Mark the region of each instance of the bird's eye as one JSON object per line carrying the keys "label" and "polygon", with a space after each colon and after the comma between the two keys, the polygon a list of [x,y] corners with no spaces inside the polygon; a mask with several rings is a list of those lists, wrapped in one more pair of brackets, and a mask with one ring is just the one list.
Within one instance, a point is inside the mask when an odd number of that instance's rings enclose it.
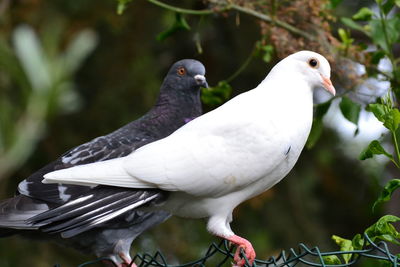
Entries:
{"label": "bird's eye", "polygon": [[186,73],[186,69],[182,67],[180,67],[179,69],[178,67],[177,73],[181,76],[185,75]]}
{"label": "bird's eye", "polygon": [[317,59],[313,58],[311,58],[308,62],[309,66],[311,66],[313,68],[318,68],[319,64],[319,61]]}

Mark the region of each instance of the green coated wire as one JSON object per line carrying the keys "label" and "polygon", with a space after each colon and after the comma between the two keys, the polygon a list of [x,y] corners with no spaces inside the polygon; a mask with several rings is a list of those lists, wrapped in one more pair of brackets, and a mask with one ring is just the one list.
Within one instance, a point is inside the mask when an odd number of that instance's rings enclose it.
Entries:
{"label": "green coated wire", "polygon": [[[287,252],[283,250],[278,256],[272,256],[265,260],[256,259],[252,266],[241,250],[241,254],[245,261],[245,267],[293,267],[299,264],[302,266],[325,267],[346,267],[354,265],[363,258],[385,261],[395,267],[400,267],[397,256],[391,253],[386,242],[382,241],[375,243],[364,232],[365,243],[363,248],[359,250],[347,251],[341,251],[321,252],[317,246],[311,248],[301,242],[296,250],[292,248]],[[182,267],[197,266],[195,267],[211,266],[209,260],[222,256],[222,258],[212,265],[217,267],[224,266],[230,266],[234,256],[233,252],[234,247],[229,245],[228,241],[224,240],[219,243],[212,243],[202,257],[193,261],[181,264],[169,264],[166,258],[162,253],[158,251],[153,255],[147,253],[135,255],[132,261],[131,266],[135,263],[139,267]],[[347,263],[333,264],[326,264],[323,257],[332,256],[338,256],[350,253],[351,257]],[[104,258],[84,263],[77,267],[86,267],[104,261],[114,264],[110,259]],[[62,267],[57,264],[53,267]]]}

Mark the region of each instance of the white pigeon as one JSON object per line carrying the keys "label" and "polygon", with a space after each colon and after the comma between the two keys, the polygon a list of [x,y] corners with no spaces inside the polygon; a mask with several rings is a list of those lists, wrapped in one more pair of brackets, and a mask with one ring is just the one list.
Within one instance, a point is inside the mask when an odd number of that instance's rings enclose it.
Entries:
{"label": "white pigeon", "polygon": [[285,177],[295,164],[305,144],[311,129],[313,114],[313,89],[322,87],[335,96],[335,89],[330,80],[330,65],[322,55],[309,51],[300,51],[289,56],[279,62],[256,88],[237,96],[218,108],[188,123],[166,138],[141,147],[126,157],[59,170],[45,175],[44,183],[61,183],[91,185],[103,185],[134,188],[156,188],[171,192],[164,203],[150,209],[163,209],[177,216],[193,218],[208,218],[207,228],[210,233],[228,240],[237,245],[234,260],[239,267],[246,263],[239,253],[242,248],[251,265],[255,258],[255,252],[250,242],[234,234],[230,227],[233,209],[241,203],[269,189]]}

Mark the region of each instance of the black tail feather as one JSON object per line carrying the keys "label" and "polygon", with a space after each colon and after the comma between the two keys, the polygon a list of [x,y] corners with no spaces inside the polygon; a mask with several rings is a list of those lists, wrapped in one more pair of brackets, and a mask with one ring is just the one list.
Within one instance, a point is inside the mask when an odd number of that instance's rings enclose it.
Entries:
{"label": "black tail feather", "polygon": [[158,190],[140,190],[112,187],[100,187],[93,190],[87,195],[83,195],[76,199],[56,208],[30,218],[27,222],[35,226],[40,226],[40,230],[49,233],[61,233],[64,238],[71,237],[99,226],[122,214],[126,213],[151,201],[161,198],[162,196]]}
{"label": "black tail feather", "polygon": [[[0,229],[23,229],[28,230],[35,229],[39,228],[26,221],[30,218],[48,210],[49,210],[49,205],[42,201],[36,200],[28,197],[24,195],[18,195],[14,197],[4,200],[0,204]],[[5,234],[9,235],[9,233],[5,231],[1,231]]]}

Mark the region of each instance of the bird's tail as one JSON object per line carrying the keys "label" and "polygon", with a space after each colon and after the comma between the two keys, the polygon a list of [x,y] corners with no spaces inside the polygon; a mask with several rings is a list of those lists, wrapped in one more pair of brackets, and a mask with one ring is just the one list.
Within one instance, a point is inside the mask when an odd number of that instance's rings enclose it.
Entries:
{"label": "bird's tail", "polygon": [[[61,233],[62,237],[67,238],[72,237],[93,228],[98,227],[123,214],[132,213],[136,208],[141,207],[147,204],[152,203],[162,202],[164,198],[163,194],[158,190],[140,190],[111,187],[98,187],[94,193],[89,193],[58,207],[28,219],[31,224],[40,226],[41,231],[49,233]],[[169,215],[164,212],[160,218],[155,221],[166,219]]]}
{"label": "bird's tail", "polygon": [[38,229],[38,225],[34,225],[26,221],[29,220],[28,219],[41,213],[48,210],[50,208],[42,202],[32,199],[23,195],[18,195],[14,197],[4,200],[0,204],[0,237],[3,237],[15,234],[20,230],[31,230]]}
{"label": "bird's tail", "polygon": [[[122,187],[131,187],[133,182],[131,177],[123,167],[125,158],[117,158],[114,159],[77,166],[69,168],[57,170],[44,175],[45,179],[41,182],[46,183],[57,183],[81,185],[87,186],[106,185]],[[141,187],[139,182],[137,189]],[[143,187],[149,187],[148,185]]]}

